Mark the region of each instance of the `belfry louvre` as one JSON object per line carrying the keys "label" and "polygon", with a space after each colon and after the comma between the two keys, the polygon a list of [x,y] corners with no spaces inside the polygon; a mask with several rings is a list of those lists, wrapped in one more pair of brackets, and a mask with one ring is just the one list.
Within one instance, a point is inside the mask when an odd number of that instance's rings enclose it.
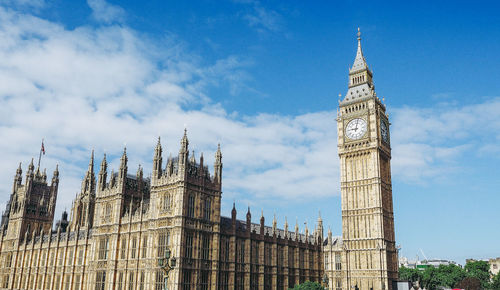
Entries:
{"label": "belfry louvre", "polygon": [[162,161],[162,147],[159,139],[155,149],[151,178],[144,178],[143,169],[139,167],[135,176],[128,173],[127,154],[125,149],[117,172],[109,171],[105,155],[96,177],[93,152],[79,193],[73,203],[70,215],[65,212],[53,231],[52,227],[59,182],[59,172],[57,167],[49,184],[46,172],[35,168],[32,161],[23,180],[21,164],[16,171],[12,193],[2,218],[0,236],[0,289],[104,289],[126,290],[164,289],[164,273],[158,265],[158,258],[164,257],[167,248],[177,260],[177,266],[169,273],[168,289],[286,289],[304,281],[320,281],[323,274],[322,248],[323,228],[321,218],[312,234],[300,232],[297,224],[294,232],[288,230],[288,224],[278,230],[275,217],[271,227],[266,226],[262,215],[258,224],[252,222],[250,208],[246,214],[246,220],[238,220],[234,206],[230,217],[221,217],[222,154],[219,146],[215,156],[212,175],[204,163],[203,154],[198,161],[189,152],[186,131],[181,140],[178,156],[168,159],[165,167]]}

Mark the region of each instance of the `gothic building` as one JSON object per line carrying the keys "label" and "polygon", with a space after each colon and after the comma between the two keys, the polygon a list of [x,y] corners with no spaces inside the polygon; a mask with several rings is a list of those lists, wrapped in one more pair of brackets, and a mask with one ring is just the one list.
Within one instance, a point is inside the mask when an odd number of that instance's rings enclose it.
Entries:
{"label": "gothic building", "polygon": [[358,30],[358,48],[353,66],[349,70],[348,94],[339,103],[337,125],[341,180],[342,237],[334,237],[329,230],[327,238],[323,239],[323,223],[320,216],[311,234],[306,226],[302,234],[297,223],[293,232],[285,220],[284,229],[279,229],[275,217],[271,226],[266,226],[263,213],[258,223],[253,223],[249,208],[244,220],[239,220],[234,205],[230,217],[221,217],[222,179],[222,152],[218,146],[211,174],[202,154],[198,160],[188,150],[189,144],[186,131],[181,140],[179,153],[163,162],[163,150],[159,138],[154,152],[151,178],[145,178],[141,166],[135,174],[129,174],[127,152],[123,150],[118,171],[109,171],[105,155],[96,175],[93,152],[79,192],[74,200],[69,217],[65,211],[53,231],[54,211],[58,192],[59,174],[57,166],[49,186],[45,171],[35,170],[32,160],[23,183],[21,164],[15,173],[12,193],[0,223],[0,289],[63,289],[128,290],[163,289],[164,273],[157,263],[168,249],[178,261],[168,278],[169,289],[285,289],[306,281],[322,281],[326,274],[329,289],[393,290],[398,273],[397,254],[395,244],[390,162],[391,156],[389,121],[385,106],[375,93],[372,74],[363,55],[360,34]]}
{"label": "gothic building", "polygon": [[358,28],[358,47],[353,66],[349,69],[349,84],[347,93],[341,102],[337,117],[338,151],[340,159],[342,223],[342,239],[328,239],[325,256],[332,261],[332,256],[338,258],[340,253],[341,264],[337,267],[336,263],[330,263],[326,271],[329,275],[330,284],[337,289],[364,289],[377,290],[394,289],[393,284],[398,278],[398,266],[395,240],[390,162],[391,153],[388,116],[385,105],[376,95],[371,71],[366,62],[361,47],[361,35]]}
{"label": "gothic building", "polygon": [[0,289],[107,289],[124,290],[163,289],[163,272],[157,263],[168,248],[178,262],[169,275],[169,289],[286,289],[307,280],[320,281],[323,274],[322,246],[323,228],[321,218],[312,234],[306,229],[301,234],[297,224],[294,231],[289,231],[287,223],[279,230],[275,218],[271,227],[265,225],[265,219],[261,215],[259,223],[253,223],[249,208],[245,220],[239,220],[234,206],[230,217],[221,216],[222,157],[220,146],[216,152],[212,175],[201,154],[198,161],[188,150],[188,140],[186,132],[182,138],[178,155],[163,163],[162,148],[159,139],[154,151],[152,177],[146,179],[140,166],[135,175],[128,173],[126,149],[124,150],[117,172],[109,171],[105,155],[96,176],[93,152],[79,193],[74,200],[69,218],[64,214],[55,231],[50,230],[53,222],[59,175],[57,167],[49,186],[45,174],[30,164],[23,184],[21,166],[16,172],[12,194],[2,219],[0,231]]}

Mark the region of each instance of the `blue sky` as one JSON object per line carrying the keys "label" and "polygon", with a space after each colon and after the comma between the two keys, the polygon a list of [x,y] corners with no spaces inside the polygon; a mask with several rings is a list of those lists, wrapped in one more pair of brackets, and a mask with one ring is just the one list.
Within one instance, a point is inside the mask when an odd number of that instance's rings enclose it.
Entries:
{"label": "blue sky", "polygon": [[10,193],[13,176],[20,160],[25,170],[30,158],[37,156],[41,139],[45,138],[46,152],[42,164],[50,173],[58,162],[62,172],[57,212],[70,208],[87,166],[90,150],[94,148],[99,159],[106,152],[113,168],[117,168],[119,155],[126,143],[131,173],[141,164],[149,172],[157,136],[161,135],[165,153],[177,154],[183,130],[187,126],[191,149],[211,163],[218,142],[222,145],[224,169],[222,212],[228,216],[234,199],[241,219],[249,204],[256,222],[262,209],[269,225],[275,211],[282,226],[286,215],[289,223],[313,228],[319,209],[325,222],[337,236],[341,234],[339,182],[335,116],[339,93],[346,93],[348,67],[354,61],[357,26],[361,28],[364,54],[372,69],[377,93],[385,98],[391,120],[393,189],[397,243],[402,246],[402,254],[412,259],[423,250],[429,258],[452,259],[462,263],[467,258],[486,258],[500,256],[498,221],[500,217],[500,87],[498,68],[500,64],[500,22],[496,2],[422,1],[408,3],[401,1],[378,3],[371,1],[209,1],[113,1],[11,0],[0,3],[0,146],[4,158],[0,166],[0,204],[4,207]]}

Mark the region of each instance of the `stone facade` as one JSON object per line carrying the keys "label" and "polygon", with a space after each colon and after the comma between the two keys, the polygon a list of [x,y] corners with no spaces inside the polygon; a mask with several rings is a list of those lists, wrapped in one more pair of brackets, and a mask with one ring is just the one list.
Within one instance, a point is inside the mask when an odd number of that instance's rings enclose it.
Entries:
{"label": "stone facade", "polygon": [[490,272],[491,272],[493,276],[498,274],[500,271],[500,257],[496,257],[498,258],[493,258],[488,260],[488,262],[490,266]]}
{"label": "stone facade", "polygon": [[[358,47],[356,57],[353,65],[349,71],[349,84],[347,94],[339,104],[339,109],[337,118],[338,130],[338,151],[340,159],[341,185],[342,229],[342,276],[341,281],[342,289],[365,289],[378,290],[393,289],[392,283],[398,279],[398,264],[395,243],[394,225],[390,161],[391,155],[388,114],[386,114],[386,107],[376,95],[371,72],[362,53],[360,34],[358,30]],[[330,276],[330,280],[335,280],[337,285],[336,277]],[[337,273],[335,270],[328,273]]]}
{"label": "stone facade", "polygon": [[329,230],[327,238],[324,242],[324,260],[325,274],[328,279],[328,289],[342,290],[342,266],[343,248],[342,237],[336,236],[332,236],[332,232]]}
{"label": "stone facade", "polygon": [[123,153],[118,171],[109,173],[105,155],[98,171],[95,175],[93,153],[79,193],[74,200],[70,215],[64,214],[55,231],[51,231],[60,172],[56,169],[50,185],[46,181],[46,174],[34,169],[31,162],[23,185],[21,167],[17,170],[13,191],[2,220],[0,235],[0,289],[129,289],[163,289],[163,273],[156,263],[168,247],[178,262],[169,278],[169,289],[286,289],[306,280],[320,281],[323,275],[322,243],[323,231],[321,218],[313,233],[299,233],[298,225],[292,233],[286,223],[284,229],[278,229],[275,218],[271,227],[265,226],[263,215],[258,225],[252,222],[249,208],[244,221],[238,220],[234,206],[231,217],[221,217],[222,155],[219,147],[215,155],[214,172],[212,176],[201,155],[198,161],[188,150],[188,140],[186,132],[181,141],[178,156],[168,158],[165,167],[162,161],[162,147],[159,140],[154,150],[152,177],[146,179],[140,166],[135,176],[128,173],[126,149]]}

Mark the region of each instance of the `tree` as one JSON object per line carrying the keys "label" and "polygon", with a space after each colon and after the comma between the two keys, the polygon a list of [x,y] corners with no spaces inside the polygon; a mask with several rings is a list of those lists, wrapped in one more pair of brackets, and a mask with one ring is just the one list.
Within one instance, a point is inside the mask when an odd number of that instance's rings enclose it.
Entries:
{"label": "tree", "polygon": [[441,265],[437,268],[433,267],[426,268],[421,277],[421,282],[423,286],[427,289],[435,289],[440,286],[452,288],[466,277],[465,271],[460,267],[451,263],[450,265]]}
{"label": "tree", "polygon": [[498,274],[494,276],[490,285],[490,289],[500,289],[500,272],[498,273],[496,273]]}
{"label": "tree", "polygon": [[456,285],[466,277],[466,274],[464,270],[459,266],[452,264],[448,265],[440,265],[438,268],[439,276],[441,284],[440,286],[446,286],[452,288]]}
{"label": "tree", "polygon": [[402,280],[407,280],[412,282],[413,283],[417,282],[417,280],[420,284],[422,280],[422,273],[421,271],[417,269],[407,268],[403,266],[399,268],[399,279]]}
{"label": "tree", "polygon": [[431,267],[426,268],[422,274],[422,286],[427,289],[432,290],[436,289],[441,283],[439,280],[438,276],[438,272],[437,268],[431,266]]}
{"label": "tree", "polygon": [[317,282],[316,282],[307,281],[303,283],[295,286],[294,288],[290,288],[290,289],[297,290],[324,290],[326,289]]}
{"label": "tree", "polygon": [[467,277],[464,279],[455,286],[458,288],[468,290],[482,290],[481,283],[478,278],[472,277]]}
{"label": "tree", "polygon": [[487,288],[490,281],[489,263],[486,261],[474,261],[472,262],[468,262],[465,266],[464,268],[466,272],[466,276],[468,277],[472,277],[477,278],[480,282],[483,289]]}

